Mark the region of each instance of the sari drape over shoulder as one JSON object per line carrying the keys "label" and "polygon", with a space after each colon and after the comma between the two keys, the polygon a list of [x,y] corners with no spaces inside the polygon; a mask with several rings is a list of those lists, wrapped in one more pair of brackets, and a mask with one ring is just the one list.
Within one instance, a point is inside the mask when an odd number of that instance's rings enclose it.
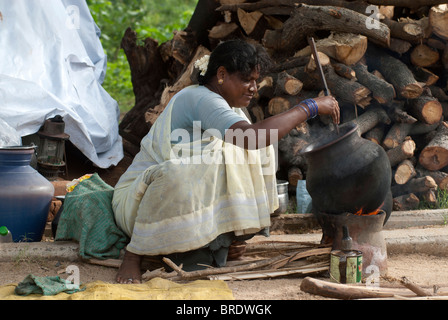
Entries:
{"label": "sari drape over shoulder", "polygon": [[[176,144],[172,143],[171,114],[176,97],[173,98],[151,128],[147,136],[142,139],[140,152],[136,155],[132,164],[120,179],[115,188],[112,204],[117,225],[132,239],[126,248],[131,252],[142,255],[156,255],[190,251],[203,247],[224,233],[233,232],[237,235],[255,233],[270,226],[270,215],[279,205],[276,185],[274,148],[270,146],[257,150],[247,150],[226,142],[203,131],[191,141],[183,140]],[[239,108],[233,110],[248,119]]]}

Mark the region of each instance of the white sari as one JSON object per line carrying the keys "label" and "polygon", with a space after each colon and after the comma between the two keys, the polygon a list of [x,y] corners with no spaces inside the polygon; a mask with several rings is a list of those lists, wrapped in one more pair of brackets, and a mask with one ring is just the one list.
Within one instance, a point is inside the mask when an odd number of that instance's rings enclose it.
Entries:
{"label": "white sari", "polygon": [[[133,253],[143,255],[157,255],[191,251],[205,246],[222,234],[233,231],[237,235],[252,234],[270,226],[270,215],[279,205],[276,185],[274,148],[270,146],[259,150],[245,150],[215,137],[206,137],[202,135],[200,139],[192,142],[176,144],[171,144],[171,113],[175,96],[156,121],[147,136],[142,139],[141,150],[136,156],[132,164],[116,184],[112,203],[117,225],[132,239],[126,249]],[[247,118],[239,108],[233,110]]]}

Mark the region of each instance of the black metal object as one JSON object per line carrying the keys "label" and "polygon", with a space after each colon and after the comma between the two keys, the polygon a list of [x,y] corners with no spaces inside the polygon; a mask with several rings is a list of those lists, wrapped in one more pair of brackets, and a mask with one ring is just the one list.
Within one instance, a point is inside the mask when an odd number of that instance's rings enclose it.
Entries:
{"label": "black metal object", "polygon": [[307,158],[308,167],[306,175],[307,189],[312,199],[313,210],[333,214],[338,214],[346,212],[368,214],[382,207],[390,194],[390,186],[392,175],[390,163],[386,153],[382,147],[360,136],[357,131],[358,127],[355,123],[347,123],[340,126],[341,132],[338,136],[333,132],[322,137],[317,141],[308,145],[301,153]]}
{"label": "black metal object", "polygon": [[315,43],[313,37],[308,37],[307,39],[313,54],[318,70],[320,77],[324,87],[324,92],[326,96],[327,96],[331,95],[330,91],[329,91],[325,76],[320,61],[317,51]]}
{"label": "black metal object", "polygon": [[342,213],[337,215],[318,212],[314,213],[318,222],[321,226],[323,235],[321,242],[323,244],[331,245],[333,250],[339,250],[343,249],[343,227],[347,228],[351,238],[351,249],[361,251],[363,258],[363,273],[366,274],[366,270],[377,271],[382,274],[387,273],[387,246],[382,232],[386,217],[385,211],[381,211],[375,215],[355,215],[351,213]]}
{"label": "black metal object", "polygon": [[[308,42],[311,48],[314,58],[315,62],[317,66],[320,77],[324,87],[324,92],[325,96],[330,96],[331,94],[327,84],[326,80],[321,63],[318,55],[316,46],[313,37],[308,37]],[[339,134],[339,128],[338,124],[334,124],[337,133]]]}

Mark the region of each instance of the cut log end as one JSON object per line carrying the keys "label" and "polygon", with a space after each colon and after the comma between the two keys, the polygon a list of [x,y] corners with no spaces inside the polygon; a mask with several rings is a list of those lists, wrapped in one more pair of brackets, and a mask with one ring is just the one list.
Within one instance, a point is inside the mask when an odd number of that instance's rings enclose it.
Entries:
{"label": "cut log end", "polygon": [[419,159],[419,163],[424,167],[429,170],[439,170],[444,167],[448,165],[448,150],[445,148],[437,146],[431,146],[423,149],[420,155]]}
{"label": "cut log end", "polygon": [[414,99],[419,97],[423,92],[423,87],[418,83],[412,83],[403,87],[400,92],[401,96],[408,99]]}
{"label": "cut log end", "polygon": [[426,103],[422,111],[422,115],[424,119],[427,124],[434,124],[439,122],[442,116],[443,112],[443,110],[441,104],[437,100],[433,100]]}
{"label": "cut log end", "polygon": [[431,9],[429,15],[430,24],[435,34],[442,38],[446,40],[448,40],[448,4],[439,4],[441,5],[433,6]]}
{"label": "cut log end", "polygon": [[290,79],[285,83],[285,87],[284,88],[286,92],[287,93],[291,95],[295,95],[299,94],[303,86],[303,84],[300,80],[296,79]]}
{"label": "cut log end", "polygon": [[440,56],[437,50],[435,50],[424,44],[420,44],[414,48],[411,54],[411,62],[416,66],[422,67],[426,67],[430,66],[434,64],[438,61]]}
{"label": "cut log end", "polygon": [[448,165],[448,125],[446,122],[442,122],[439,126],[436,134],[429,144],[421,151],[419,159],[419,163],[425,168],[429,170],[439,170],[444,167]]}
{"label": "cut log end", "polygon": [[274,115],[279,114],[286,111],[290,109],[291,105],[289,101],[285,98],[283,97],[274,97],[269,101],[268,106],[268,110],[269,114]]}
{"label": "cut log end", "polygon": [[397,168],[394,178],[396,183],[401,185],[406,183],[417,174],[415,169],[411,161],[409,160],[404,160]]}

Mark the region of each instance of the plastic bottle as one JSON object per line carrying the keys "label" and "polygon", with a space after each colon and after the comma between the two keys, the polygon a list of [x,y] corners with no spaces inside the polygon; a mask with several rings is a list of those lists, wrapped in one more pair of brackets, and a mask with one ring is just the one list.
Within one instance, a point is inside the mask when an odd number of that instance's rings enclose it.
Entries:
{"label": "plastic bottle", "polygon": [[12,235],[11,233],[6,226],[1,226],[0,229],[0,243],[6,243],[13,242]]}

